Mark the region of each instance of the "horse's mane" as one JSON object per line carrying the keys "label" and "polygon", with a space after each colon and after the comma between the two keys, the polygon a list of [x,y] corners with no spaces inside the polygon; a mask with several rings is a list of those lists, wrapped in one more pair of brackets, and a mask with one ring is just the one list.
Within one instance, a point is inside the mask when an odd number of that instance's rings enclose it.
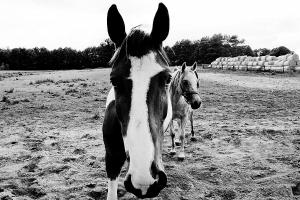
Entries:
{"label": "horse's mane", "polygon": [[122,54],[128,58],[130,56],[142,57],[142,56],[147,54],[151,50],[157,53],[164,59],[166,63],[170,63],[166,53],[162,47],[162,45],[153,45],[153,43],[149,34],[145,33],[144,31],[140,29],[141,25],[140,25],[131,29],[130,33],[126,36],[121,45],[116,49],[114,54],[109,62],[109,65],[113,66],[115,62],[119,59],[120,55]]}
{"label": "horse's mane", "polygon": [[172,94],[176,93],[179,88],[180,90],[180,83],[181,79],[180,81],[181,73],[182,75],[181,69],[178,69],[174,72],[173,73],[172,78],[170,84],[170,90],[171,94]]}

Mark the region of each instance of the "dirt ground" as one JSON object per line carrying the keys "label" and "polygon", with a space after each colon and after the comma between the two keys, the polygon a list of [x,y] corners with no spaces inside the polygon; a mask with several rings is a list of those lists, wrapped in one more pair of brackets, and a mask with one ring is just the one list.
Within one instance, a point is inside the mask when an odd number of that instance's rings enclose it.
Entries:
{"label": "dirt ground", "polygon": [[[300,191],[293,187],[300,182],[300,75],[278,74],[274,75],[243,72],[227,72],[208,70],[199,70],[203,107],[194,113],[197,142],[187,142],[186,147],[187,159],[179,162],[176,157],[168,154],[170,147],[170,137],[167,132],[164,143],[163,158],[168,179],[168,185],[155,200],[231,200],[235,199],[248,200],[264,199],[269,200],[287,200],[300,199]],[[93,199],[106,199],[106,174],[104,164],[104,147],[102,139],[101,128],[105,107],[106,96],[110,88],[109,79],[109,70],[92,70],[12,72],[0,71],[0,200],[20,199],[78,199],[82,200]],[[132,195],[120,190],[119,195],[122,200],[137,199]]]}

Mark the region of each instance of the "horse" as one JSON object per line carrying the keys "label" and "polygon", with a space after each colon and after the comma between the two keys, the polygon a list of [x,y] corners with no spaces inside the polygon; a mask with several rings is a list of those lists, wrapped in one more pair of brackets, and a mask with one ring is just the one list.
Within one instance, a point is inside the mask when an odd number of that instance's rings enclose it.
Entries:
{"label": "horse", "polygon": [[167,184],[167,178],[162,161],[162,151],[163,135],[168,126],[172,116],[172,112],[171,99],[168,90],[171,79],[171,71],[168,64],[168,59],[162,47],[162,42],[167,38],[169,31],[169,16],[167,7],[160,2],[154,18],[151,32],[148,33],[139,26],[133,27],[127,36],[124,21],[115,4],[110,7],[107,14],[107,28],[110,39],[114,42],[116,49],[114,55],[109,63],[112,68],[110,75],[110,79],[112,86],[107,97],[105,114],[102,128],[105,151],[105,161],[108,184],[107,200],[116,200],[119,175],[122,167],[127,159],[129,167],[124,180],[124,184],[126,191],[132,193],[139,198],[149,198],[156,197]]}
{"label": "horse", "polygon": [[193,110],[198,109],[201,105],[201,100],[200,96],[198,92],[199,86],[199,77],[196,71],[197,63],[195,62],[191,67],[187,67],[185,62],[180,68],[178,68],[173,72],[169,90],[171,98],[172,108],[173,113],[171,122],[170,123],[170,132],[172,144],[172,148],[170,152],[171,155],[177,154],[176,153],[174,141],[175,137],[174,124],[173,124],[176,119],[179,120],[180,137],[180,141],[181,147],[178,157],[179,160],[184,160],[185,156],[184,150],[185,138],[185,127],[189,118],[191,125],[191,141],[197,141],[194,135],[193,124]]}

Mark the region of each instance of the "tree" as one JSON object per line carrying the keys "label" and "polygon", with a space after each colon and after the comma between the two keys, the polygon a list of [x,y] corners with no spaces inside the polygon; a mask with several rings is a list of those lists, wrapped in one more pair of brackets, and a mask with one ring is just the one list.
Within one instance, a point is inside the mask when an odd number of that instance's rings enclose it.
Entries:
{"label": "tree", "polygon": [[189,40],[187,39],[176,42],[172,49],[175,55],[175,60],[173,60],[174,65],[180,65],[184,62],[185,62],[189,65],[193,64],[192,57],[193,51],[194,53],[194,48],[193,43]]}
{"label": "tree", "polygon": [[270,49],[264,48],[258,48],[260,49],[256,49],[253,51],[255,56],[265,56],[270,54]]}
{"label": "tree", "polygon": [[171,47],[167,46],[163,48],[165,49],[164,50],[168,57],[170,63],[168,64],[172,65],[175,65],[174,61],[176,60],[176,56],[174,52]]}
{"label": "tree", "polygon": [[287,48],[283,46],[279,46],[281,47],[274,48],[271,50],[270,55],[273,56],[278,56],[285,55],[291,53],[291,51]]}

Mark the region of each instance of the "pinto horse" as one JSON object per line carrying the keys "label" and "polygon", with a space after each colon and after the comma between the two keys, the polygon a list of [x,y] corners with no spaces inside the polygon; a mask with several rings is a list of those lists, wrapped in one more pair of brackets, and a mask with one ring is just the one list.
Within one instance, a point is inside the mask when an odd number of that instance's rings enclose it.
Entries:
{"label": "pinto horse", "polygon": [[198,92],[199,86],[199,79],[198,75],[196,71],[197,63],[195,62],[192,67],[187,67],[185,63],[178,69],[173,72],[172,78],[169,89],[171,98],[173,115],[172,114],[172,119],[170,123],[170,133],[172,141],[172,148],[170,152],[172,154],[176,154],[175,146],[174,142],[175,139],[174,124],[173,124],[176,119],[179,119],[180,139],[181,147],[180,151],[178,155],[178,159],[183,160],[185,157],[184,151],[185,135],[185,127],[188,120],[189,119],[191,123],[191,136],[192,134],[191,140],[195,141],[193,126],[193,119],[192,117],[193,113],[193,109],[198,109],[201,104],[201,100],[200,96]]}
{"label": "pinto horse", "polygon": [[105,146],[105,159],[107,176],[109,177],[107,200],[116,200],[119,174],[124,163],[127,157],[129,167],[124,182],[125,189],[140,198],[149,198],[157,196],[167,183],[167,179],[162,162],[162,150],[163,134],[167,128],[172,116],[172,110],[171,101],[168,90],[171,79],[171,72],[169,68],[167,57],[162,47],[162,42],[167,38],[169,31],[169,16],[168,11],[165,5],[160,3],[154,18],[151,32],[147,33],[138,26],[133,28],[127,36],[125,30],[125,24],[115,4],[108,9],[107,21],[108,33],[117,48],[110,62],[112,69],[110,76],[110,80],[113,86],[109,93],[107,98],[105,115],[103,125],[103,138]]}

